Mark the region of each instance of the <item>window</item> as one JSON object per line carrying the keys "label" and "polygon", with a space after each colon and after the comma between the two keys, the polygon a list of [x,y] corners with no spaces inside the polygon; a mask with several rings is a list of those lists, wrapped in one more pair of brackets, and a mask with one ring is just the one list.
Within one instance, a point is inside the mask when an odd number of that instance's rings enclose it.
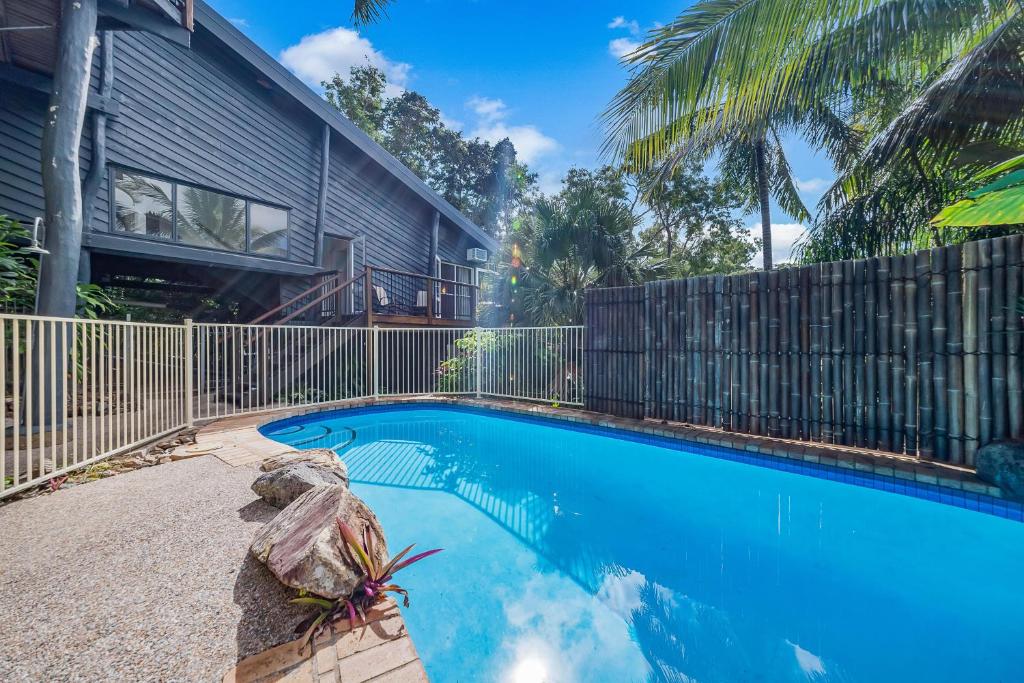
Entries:
{"label": "window", "polygon": [[[472,287],[439,282],[437,306],[443,318],[466,319],[472,317]],[[461,266],[450,262],[438,261],[438,277],[443,280],[456,283],[475,284],[475,273],[473,268]]]}
{"label": "window", "polygon": [[173,187],[171,182],[150,178],[117,169],[114,175],[115,229],[124,232],[158,238],[168,239],[172,238],[173,212]]}
{"label": "window", "polygon": [[246,243],[246,209],[244,200],[210,191],[179,184],[177,196],[177,228],[179,241],[191,245],[236,251],[244,251]]}
{"label": "window", "polygon": [[250,216],[250,250],[253,252],[281,256],[287,256],[288,250],[288,212],[282,209],[251,202],[249,206]]}
{"label": "window", "polygon": [[206,189],[147,176],[115,167],[112,171],[115,212],[114,230],[147,237],[171,240],[200,247],[281,257],[288,257],[289,210]]}

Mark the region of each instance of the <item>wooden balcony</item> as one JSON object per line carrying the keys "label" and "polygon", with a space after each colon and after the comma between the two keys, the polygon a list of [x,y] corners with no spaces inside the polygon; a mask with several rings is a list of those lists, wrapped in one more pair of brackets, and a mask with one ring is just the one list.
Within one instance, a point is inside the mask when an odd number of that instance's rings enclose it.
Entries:
{"label": "wooden balcony", "polygon": [[318,276],[315,284],[292,299],[253,320],[252,324],[277,324],[360,327],[472,327],[476,325],[476,311],[479,287],[475,284],[458,282],[405,271],[367,267],[365,271],[346,281],[340,272],[329,272]]}

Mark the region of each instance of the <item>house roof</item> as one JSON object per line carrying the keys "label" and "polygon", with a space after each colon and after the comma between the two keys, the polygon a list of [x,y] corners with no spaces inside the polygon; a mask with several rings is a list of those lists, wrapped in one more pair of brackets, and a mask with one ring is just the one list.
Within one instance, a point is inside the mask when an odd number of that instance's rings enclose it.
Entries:
{"label": "house roof", "polygon": [[381,146],[321,97],[202,0],[195,0],[195,21],[212,33],[239,56],[282,90],[295,99],[406,186],[456,226],[493,253],[499,246],[497,240],[471,221]]}

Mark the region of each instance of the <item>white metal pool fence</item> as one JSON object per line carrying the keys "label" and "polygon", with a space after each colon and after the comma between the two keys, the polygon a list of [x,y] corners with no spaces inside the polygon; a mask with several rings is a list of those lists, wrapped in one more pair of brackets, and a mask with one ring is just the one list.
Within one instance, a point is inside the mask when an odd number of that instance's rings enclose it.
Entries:
{"label": "white metal pool fence", "polygon": [[325,405],[356,398],[437,394],[498,397],[582,406],[583,330],[582,326],[502,328],[370,328],[213,324],[172,325],[1,314],[0,319],[0,400],[4,408],[4,437],[0,444],[0,497],[49,480],[200,421],[297,407]]}

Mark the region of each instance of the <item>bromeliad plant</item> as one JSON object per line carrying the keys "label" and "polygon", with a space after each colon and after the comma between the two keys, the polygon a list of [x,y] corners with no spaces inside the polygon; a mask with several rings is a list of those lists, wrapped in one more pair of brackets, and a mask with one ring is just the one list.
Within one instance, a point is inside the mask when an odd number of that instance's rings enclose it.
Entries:
{"label": "bromeliad plant", "polygon": [[363,571],[363,577],[351,595],[333,600],[312,596],[301,596],[291,601],[296,604],[309,605],[319,608],[319,612],[300,624],[297,630],[306,630],[302,640],[302,647],[313,642],[327,628],[333,629],[333,624],[343,618],[347,618],[351,628],[359,621],[365,621],[367,611],[385,598],[388,592],[403,595],[403,606],[408,607],[410,603],[407,591],[391,581],[395,573],[443,549],[432,549],[402,560],[413,549],[414,543],[408,546],[381,566],[377,561],[374,550],[373,534],[367,529],[361,540],[352,528],[339,518],[336,521],[343,539],[342,550]]}

